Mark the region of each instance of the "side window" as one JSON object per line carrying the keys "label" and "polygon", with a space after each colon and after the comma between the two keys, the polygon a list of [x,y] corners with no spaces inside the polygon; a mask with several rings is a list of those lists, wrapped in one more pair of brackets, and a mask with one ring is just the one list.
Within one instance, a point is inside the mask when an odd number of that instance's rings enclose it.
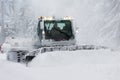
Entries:
{"label": "side window", "polygon": [[39,36],[40,34],[40,20],[38,23],[37,32]]}

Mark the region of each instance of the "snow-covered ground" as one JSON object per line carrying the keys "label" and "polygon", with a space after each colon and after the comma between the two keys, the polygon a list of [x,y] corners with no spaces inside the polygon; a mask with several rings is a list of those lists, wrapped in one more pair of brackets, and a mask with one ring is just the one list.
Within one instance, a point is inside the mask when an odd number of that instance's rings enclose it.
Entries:
{"label": "snow-covered ground", "polygon": [[54,52],[50,52],[43,54],[39,54],[27,67],[23,64],[16,63],[7,61],[6,59],[6,55],[4,54],[0,54],[0,80],[120,80],[120,75],[119,77],[120,71],[120,53],[119,51],[103,50],[89,50],[91,51],[86,50],[82,50],[80,51],[73,51],[69,52],[69,51]]}

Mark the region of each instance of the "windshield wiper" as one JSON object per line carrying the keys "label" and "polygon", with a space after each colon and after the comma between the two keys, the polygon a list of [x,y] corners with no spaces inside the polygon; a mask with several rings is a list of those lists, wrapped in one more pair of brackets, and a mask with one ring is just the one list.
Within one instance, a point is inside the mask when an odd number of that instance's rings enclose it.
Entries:
{"label": "windshield wiper", "polygon": [[66,33],[55,27],[54,27],[56,30],[63,34],[67,37],[67,39],[68,41],[71,36]]}

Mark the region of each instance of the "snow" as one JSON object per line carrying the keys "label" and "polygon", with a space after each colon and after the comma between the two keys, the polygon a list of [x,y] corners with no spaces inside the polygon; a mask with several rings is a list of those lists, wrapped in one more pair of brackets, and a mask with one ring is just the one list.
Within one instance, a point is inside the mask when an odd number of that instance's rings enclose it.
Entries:
{"label": "snow", "polygon": [[25,50],[23,49],[27,50],[26,49],[28,50],[33,49],[33,43],[34,41],[30,38],[25,38],[15,37],[13,40],[11,37],[7,37],[5,41],[2,45],[2,49],[4,53],[5,51],[5,53],[9,51],[11,48],[20,49]]}
{"label": "snow", "polygon": [[16,63],[7,61],[6,58],[6,54],[0,54],[0,80],[120,80],[120,75],[119,77],[120,71],[120,53],[119,51],[103,50],[89,50],[91,51],[84,50],[80,50],[82,51],[68,52],[70,51],[56,52],[50,52],[42,54],[39,54],[27,67],[23,64]]}
{"label": "snow", "polygon": [[112,50],[106,49],[108,50],[88,50],[72,51],[65,51],[51,52],[43,54],[39,54],[30,64],[30,65],[35,67],[36,66],[40,66],[38,65],[43,66],[52,66],[65,65],[63,64],[67,65],[76,64],[82,64],[80,65],[85,64],[119,64],[120,62],[120,58],[119,60],[120,56],[120,53],[119,52],[115,52],[117,53],[110,51]]}
{"label": "snow", "polygon": [[[4,9],[5,25],[6,29],[5,33],[8,35],[12,35],[21,36],[23,37],[28,36],[31,38],[31,36],[35,35],[35,32],[39,16],[53,16],[62,18],[66,16],[72,16],[74,21],[75,26],[79,27],[79,29],[77,35],[77,40],[79,44],[96,45],[100,45],[116,48],[120,47],[120,24],[119,25],[120,17],[119,15],[120,11],[120,1],[118,0],[73,0],[75,1],[71,0],[43,0],[20,0],[3,0],[4,4]],[[0,13],[1,15],[1,11]]]}
{"label": "snow", "polygon": [[6,54],[4,53],[5,54],[0,53],[0,80],[120,80],[120,51],[115,51],[120,49],[120,44],[120,26],[119,22],[120,16],[119,17],[120,7],[120,1],[118,0],[64,0],[59,0],[61,1],[53,0],[51,1],[47,0],[41,1],[43,0],[25,0],[27,1],[21,0],[3,0],[5,1],[4,12],[5,22],[5,26],[12,31],[7,31],[7,28],[5,33],[7,32],[18,37],[24,37],[28,40],[18,38],[13,41],[11,39],[7,39],[3,45],[3,51],[6,52],[12,47],[9,44],[16,46],[14,47],[18,46],[16,45],[32,48],[29,46],[33,44],[32,40],[26,38],[29,36],[31,38],[35,35],[37,23],[37,18],[40,16],[55,16],[60,17],[69,16],[69,15],[73,17],[76,23],[75,24],[79,29],[77,34],[76,35],[77,40],[79,44],[95,45],[99,45],[108,46],[114,48],[118,48],[115,50],[109,50],[111,49],[103,50],[86,50],[74,51],[68,52],[70,51],[64,51],[48,52],[44,54],[39,54],[32,62],[28,64],[28,68],[23,64],[12,62],[6,60]]}
{"label": "snow", "polygon": [[[120,16],[119,17],[120,9],[120,1],[118,0],[73,0],[75,1],[71,0],[51,0],[53,1],[47,0],[42,1],[40,0],[29,0],[30,8],[33,13],[37,19],[39,15],[40,16],[54,16],[62,18],[62,17],[67,16],[72,16],[75,26],[73,27],[79,27],[79,33],[76,34],[76,36],[78,44],[87,44],[107,46],[113,48],[118,48],[120,45],[120,26],[119,22]],[[41,1],[43,3],[40,5]]]}

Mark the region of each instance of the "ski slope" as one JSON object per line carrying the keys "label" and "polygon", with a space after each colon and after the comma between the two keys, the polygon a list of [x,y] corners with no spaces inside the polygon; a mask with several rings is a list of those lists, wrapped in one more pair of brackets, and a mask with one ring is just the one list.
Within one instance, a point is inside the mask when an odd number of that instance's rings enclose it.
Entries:
{"label": "ski slope", "polygon": [[0,54],[0,80],[120,80],[120,75],[119,77],[120,71],[120,53],[119,51],[105,50],[79,50],[81,51],[68,52],[70,51],[51,52],[40,54],[30,63],[29,64],[27,68],[24,64],[21,64],[7,61],[6,59],[6,55],[4,54]]}

